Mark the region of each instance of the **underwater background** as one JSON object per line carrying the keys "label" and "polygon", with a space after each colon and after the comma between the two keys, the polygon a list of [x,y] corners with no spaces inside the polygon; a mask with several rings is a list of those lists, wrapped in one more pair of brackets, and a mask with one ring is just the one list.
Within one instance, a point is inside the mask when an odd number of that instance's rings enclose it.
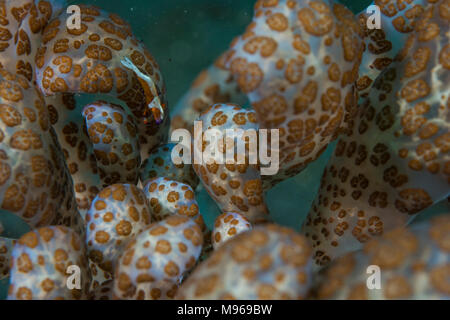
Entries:
{"label": "underwater background", "polygon": [[[89,4],[98,6],[107,11],[116,13],[129,22],[135,36],[143,42],[159,63],[166,85],[169,108],[173,108],[188,89],[199,72],[207,67],[223,52],[227,49],[233,38],[241,34],[252,19],[254,0],[90,0],[88,1],[69,1],[69,4]],[[322,173],[335,145],[333,142],[316,162],[312,163],[298,175],[279,184],[267,192],[266,199],[273,220],[279,224],[299,229],[308,212],[318,190]],[[220,214],[219,209],[203,188],[196,197],[207,226],[211,227],[216,216]],[[432,215],[444,213],[448,210],[448,203],[443,202],[423,212],[418,220],[428,219]],[[371,0],[339,0],[355,13],[359,12],[370,4]],[[15,238],[26,231],[27,227],[11,217],[11,224],[15,225],[14,229],[16,234],[4,235]],[[0,283],[0,299],[5,299],[9,279],[2,279]]]}

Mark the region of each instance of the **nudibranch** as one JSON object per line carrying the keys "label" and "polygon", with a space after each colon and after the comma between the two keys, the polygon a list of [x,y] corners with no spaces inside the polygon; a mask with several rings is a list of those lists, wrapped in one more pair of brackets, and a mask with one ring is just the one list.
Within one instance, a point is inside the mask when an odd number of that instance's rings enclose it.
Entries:
{"label": "nudibranch", "polygon": [[82,220],[77,211],[74,199],[72,182],[54,131],[50,124],[49,117],[43,97],[29,81],[22,76],[12,74],[4,69],[0,69],[0,198],[1,208],[9,211],[21,218],[32,228],[53,224],[63,223],[73,227],[82,233]]}
{"label": "nudibranch", "polygon": [[[435,218],[429,221],[414,225],[409,228],[400,228],[389,231],[379,238],[373,239],[364,245],[364,249],[356,252],[349,253],[333,262],[320,276],[316,290],[317,299],[412,299],[416,300],[429,299],[450,299],[450,247],[449,243],[450,227],[450,215],[446,214]],[[378,280],[369,281],[368,277],[375,278],[376,274],[370,275],[369,271],[382,273]],[[368,284],[379,287],[370,291]],[[377,266],[379,270],[374,270],[372,266]]]}
{"label": "nudibranch", "polygon": [[[90,277],[85,246],[78,234],[69,228],[62,226],[41,227],[24,235],[19,239],[12,249],[11,278],[8,294],[8,300],[26,300],[87,299],[89,292]],[[70,279],[71,274],[75,273],[78,267],[78,279]],[[82,289],[77,289],[78,285]]]}
{"label": "nudibranch", "polygon": [[221,245],[232,238],[241,233],[253,229],[250,223],[246,217],[238,213],[234,212],[227,212],[218,216],[215,221],[211,241],[215,250]]}
{"label": "nudibranch", "polygon": [[200,228],[203,232],[205,229],[205,225],[196,200],[193,188],[186,184],[164,177],[160,177],[148,181],[144,188],[144,193],[149,203],[150,211],[153,221],[160,221],[168,217],[168,216],[179,215],[187,217],[193,220]]}
{"label": "nudibranch", "polygon": [[[165,85],[158,64],[143,44],[136,39],[131,32],[131,27],[117,15],[108,13],[95,7],[81,5],[81,25],[79,29],[66,27],[66,20],[71,17],[65,11],[50,22],[44,30],[35,60],[36,70],[36,81],[39,88],[43,92],[50,107],[51,119],[64,150],[74,183],[79,207],[85,212],[89,207],[91,201],[102,187],[104,182],[99,175],[94,152],[90,144],[81,110],[74,105],[73,94],[99,94],[121,100],[126,106],[126,114],[132,116],[136,125],[141,158],[145,160],[151,149],[167,139],[169,124]],[[124,177],[128,172],[123,172]]]}
{"label": "nudibranch", "polygon": [[[371,6],[377,6],[380,12],[380,26],[375,26],[376,21],[368,21],[370,14],[365,10],[358,15],[359,21],[363,29],[364,43],[365,47],[364,52],[359,70],[359,77],[357,81],[357,89],[360,96],[366,97],[373,82],[382,71],[389,66],[395,57],[402,49],[409,35],[414,29],[416,21],[427,7],[431,6],[437,0],[411,0],[407,1],[387,0],[375,0]],[[375,12],[369,10],[372,14]]]}
{"label": "nudibranch", "polygon": [[255,12],[253,20],[242,35],[234,40],[226,56],[226,66],[237,81],[242,92],[246,94],[257,115],[260,128],[279,129],[280,143],[280,169],[277,175],[264,176],[264,189],[268,189],[275,184],[298,173],[318,157],[338,134],[346,129],[356,106],[355,87],[354,83],[358,76],[358,70],[363,49],[362,40],[362,31],[357,20],[345,6],[326,0],[258,0],[255,5]]}
{"label": "nudibranch", "polygon": [[368,97],[361,102],[353,127],[340,139],[323,175],[319,192],[314,201],[303,230],[313,244],[315,261],[319,265],[325,265],[331,260],[347,252],[360,248],[364,242],[389,230],[407,224],[417,213],[448,196],[450,177],[450,120],[450,84],[450,49],[448,33],[450,2],[446,0],[438,2],[424,11],[401,52],[390,66],[383,71],[373,85]]}
{"label": "nudibranch", "polygon": [[86,105],[83,109],[83,115],[85,119],[88,135],[93,148],[100,176],[104,182],[104,187],[117,183],[126,183],[137,184],[139,177],[139,170],[141,161],[138,137],[137,126],[134,119],[131,115],[127,115],[124,109],[119,105],[114,104],[101,101],[97,101]]}
{"label": "nudibranch", "polygon": [[[195,170],[205,188],[223,212],[240,212],[253,223],[268,221],[268,211],[264,198],[259,164],[258,153],[253,147],[258,148],[257,143],[258,128],[255,111],[246,110],[234,104],[215,104],[203,112],[198,119],[202,126],[201,130],[194,135],[194,146],[192,151]],[[225,137],[208,137],[204,134],[210,129],[222,134]],[[217,154],[205,156],[207,148],[219,151]],[[239,141],[246,146],[242,155],[237,153],[242,152],[238,148]],[[229,150],[233,156],[232,160],[226,157]],[[250,133],[251,129],[256,134],[252,137]],[[251,163],[252,158],[256,158],[255,163]],[[196,159],[202,159],[198,164]]]}
{"label": "nudibranch", "polygon": [[86,223],[86,239],[89,258],[103,270],[113,273],[116,262],[123,250],[130,240],[134,239],[140,232],[150,225],[151,219],[148,202],[143,191],[134,185],[126,184],[115,184],[102,189],[93,201],[89,210],[85,217]]}
{"label": "nudibranch", "polygon": [[210,257],[199,265],[179,288],[176,299],[243,299],[247,300],[264,299],[300,299],[306,297],[312,284],[312,264],[311,249],[306,239],[292,230],[272,224],[256,226],[253,230],[242,233],[229,240],[212,253]]}
{"label": "nudibranch", "polygon": [[135,299],[144,300],[171,299],[175,296],[178,286],[182,279],[184,274],[190,270],[195,264],[200,255],[203,241],[203,236],[199,227],[192,219],[178,215],[174,215],[152,225],[138,235],[126,248],[120,258],[115,272],[113,294],[114,299]]}
{"label": "nudibranch", "polygon": [[177,144],[173,143],[169,143],[165,144],[162,144],[154,148],[146,159],[142,162],[140,170],[140,180],[144,186],[148,181],[158,177],[163,177],[183,183],[187,184],[195,190],[199,182],[199,180],[191,164],[183,163],[177,164],[172,160],[173,153],[182,159],[184,149],[178,150]]}
{"label": "nudibranch", "polygon": [[206,69],[200,72],[192,83],[190,88],[177,103],[171,115],[171,126],[170,131],[180,128],[184,128],[192,131],[194,122],[202,112],[212,105],[218,103],[232,103],[240,105],[244,105],[248,100],[245,94],[242,93],[230,70],[225,67],[225,63],[226,53],[220,56],[213,64]]}

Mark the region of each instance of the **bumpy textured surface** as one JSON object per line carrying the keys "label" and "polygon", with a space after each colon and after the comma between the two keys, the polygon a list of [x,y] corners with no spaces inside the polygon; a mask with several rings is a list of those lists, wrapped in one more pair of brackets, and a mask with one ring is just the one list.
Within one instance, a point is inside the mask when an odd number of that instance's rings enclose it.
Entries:
{"label": "bumpy textured surface", "polygon": [[9,274],[11,255],[11,250],[15,243],[15,239],[4,238],[0,237],[0,279],[6,278]]}
{"label": "bumpy textured surface", "polygon": [[162,177],[148,181],[144,188],[144,193],[149,203],[151,216],[154,221],[160,221],[168,217],[168,216],[179,215],[187,217],[193,220],[199,226],[202,231],[205,230],[205,225],[197,202],[195,198],[194,190],[190,186],[186,184],[165,178],[160,178]]}
{"label": "bumpy textured surface", "polygon": [[42,32],[50,20],[56,17],[66,6],[66,0],[7,0],[0,2],[0,35],[0,66],[11,72],[22,76],[31,81],[35,79],[34,60],[37,51],[41,40]]}
{"label": "bumpy textured surface", "polygon": [[[368,242],[361,251],[350,253],[336,260],[323,274],[317,286],[317,297],[321,299],[450,299],[450,244],[449,240],[450,232],[450,215],[444,215],[406,229],[401,228],[390,231],[381,237]],[[366,282],[369,276],[366,269],[371,265],[378,265],[381,273],[381,289],[368,290]]]}
{"label": "bumpy textured surface", "polygon": [[143,191],[134,185],[126,184],[114,184],[102,190],[93,201],[91,207],[86,215],[86,238],[89,258],[102,269],[109,272],[113,272],[116,261],[126,245],[144,229],[150,224],[150,216],[148,202]]}
{"label": "bumpy textured surface", "polygon": [[[115,14],[111,14],[94,7],[81,5],[81,29],[68,29],[65,24],[69,16],[65,11],[47,25],[40,40],[35,62],[37,84],[46,96],[52,124],[55,128],[73,178],[78,205],[82,214],[86,212],[92,200],[105,183],[100,179],[95,156],[87,134],[86,126],[81,115],[82,110],[76,107],[73,93],[106,94],[122,100],[128,108],[127,113],[132,115],[138,128],[139,145],[141,157],[146,158],[152,148],[167,139],[169,123],[164,83],[157,63],[145,47],[132,35],[130,26]],[[157,110],[150,105],[155,101],[163,109]],[[130,64],[123,65],[126,57]]]}
{"label": "bumpy textured surface", "polygon": [[142,299],[146,300],[161,299],[169,299],[174,297],[178,286],[185,272],[189,271],[195,264],[200,254],[203,241],[202,232],[192,219],[178,215],[171,216],[164,220],[153,224],[137,236],[127,247],[120,259],[115,273],[114,284],[114,299]]}
{"label": "bumpy textured surface", "polygon": [[139,169],[141,160],[137,129],[135,121],[131,115],[127,115],[125,111],[121,106],[101,101],[96,101],[85,106],[83,112],[90,141],[92,143],[96,159],[100,177],[104,182],[104,187],[116,183],[128,183],[137,184],[139,177]]}
{"label": "bumpy textured surface", "polygon": [[389,0],[376,0],[371,4],[377,6],[380,10],[380,16],[381,28],[369,29],[367,21],[369,15],[365,10],[358,15],[359,20],[364,32],[364,37],[365,49],[359,70],[359,77],[357,81],[357,89],[360,96],[365,97],[368,95],[370,87],[373,82],[382,71],[391,64],[397,53],[401,51],[408,37],[408,34],[413,32],[416,21],[428,6],[438,1],[436,0],[409,0],[405,1]]}
{"label": "bumpy textured surface", "polygon": [[415,214],[448,196],[450,168],[449,145],[450,141],[449,124],[449,85],[450,80],[449,39],[448,33],[450,1],[442,0],[424,12],[402,51],[391,65],[380,74],[373,86],[368,97],[361,104],[353,127],[339,142],[322,178],[321,187],[309,214],[304,231],[313,244],[315,261],[321,265],[346,252],[360,248],[367,240],[386,231],[406,224]]}
{"label": "bumpy textured surface", "polygon": [[90,296],[95,295],[95,294],[100,286],[101,286],[106,282],[112,280],[113,276],[111,272],[103,270],[103,269],[99,267],[97,263],[93,262],[92,259],[89,259],[89,266],[92,278],[91,284],[90,287]]}
{"label": "bumpy textured surface", "polygon": [[93,300],[112,300],[113,290],[113,284],[114,284],[113,280],[107,280],[97,287],[95,289],[92,293],[90,299]]}
{"label": "bumpy textured surface", "polygon": [[183,157],[183,151],[178,149],[177,144],[173,143],[167,143],[154,148],[148,157],[143,162],[140,169],[140,178],[143,185],[144,185],[151,179],[159,177],[164,177],[187,184],[195,190],[199,182],[199,180],[191,164],[180,163],[176,165],[172,159],[172,151],[178,156]]}
{"label": "bumpy textured surface", "polygon": [[[193,158],[194,168],[205,188],[223,212],[240,212],[252,222],[261,222],[268,219],[268,211],[264,199],[261,177],[258,162],[254,164],[250,163],[253,155],[257,157],[258,149],[251,146],[257,143],[258,127],[255,113],[232,104],[215,104],[203,112],[199,119],[202,125],[201,131],[194,138]],[[232,133],[227,135],[226,139],[217,142],[211,141],[203,134],[209,129],[213,129],[225,135],[227,129]],[[220,159],[220,155],[213,155],[206,157],[206,148],[216,149],[222,152],[224,159]],[[245,143],[245,154],[238,154],[238,142]],[[253,130],[255,136],[251,137],[237,130]],[[226,164],[226,154],[230,150],[235,156]],[[243,157],[242,162],[238,157]],[[194,163],[200,159],[200,163]]]}
{"label": "bumpy textured surface", "polygon": [[357,20],[349,10],[342,5],[331,1],[283,0],[258,0],[255,5],[255,12],[253,20],[244,34],[234,40],[227,54],[226,65],[234,76],[241,89],[247,96],[258,117],[260,128],[280,128],[280,171],[274,176],[265,176],[265,189],[301,171],[309,163],[317,159],[327,146],[347,126],[355,106],[355,93],[354,82],[358,76],[358,70],[363,48],[361,39],[362,33]]}
{"label": "bumpy textured surface", "polygon": [[306,239],[290,229],[269,224],[264,226],[257,226],[251,231],[238,235],[213,252],[209,258],[200,264],[178,290],[177,298],[182,299],[290,299],[305,298],[312,283],[311,264],[312,266],[311,249]]}
{"label": "bumpy textured surface", "polygon": [[[42,32],[50,20],[54,19],[66,6],[66,2],[62,0],[46,1],[18,0],[11,0],[0,3],[2,25],[1,29],[2,36],[0,42],[0,66],[11,72],[25,77],[30,81],[35,80],[35,57],[42,39]],[[71,93],[52,97],[45,97],[50,122],[54,128],[68,165],[73,180],[77,203],[82,216],[88,208],[90,201],[98,191],[99,179],[96,173],[95,161],[89,161],[91,153],[88,140],[82,128],[79,110],[75,110],[75,101]]]}
{"label": "bumpy textured surface", "polygon": [[137,67],[139,71],[151,78],[159,92],[162,107],[167,109],[164,96],[165,88],[157,63],[144,46],[135,39],[128,24],[115,14],[110,14],[90,6],[81,6],[81,29],[69,29],[64,25],[69,16],[64,12],[48,24],[44,31],[42,42],[36,57],[37,75],[37,82],[40,89],[47,95],[66,92],[97,93],[110,94],[124,101],[139,121],[142,155],[146,155],[149,150],[159,142],[161,135],[157,134],[160,127],[165,125],[168,112],[164,112],[164,121],[158,125],[152,115],[152,110],[148,110],[148,104],[154,97],[147,83],[135,72],[123,65],[123,57],[130,57],[132,64]]}
{"label": "bumpy textured surface", "polygon": [[76,106],[76,102],[73,94],[64,93],[59,95],[45,97],[49,114],[50,122],[54,128],[70,173],[73,181],[75,195],[78,208],[83,217],[89,208],[91,202],[102,187],[102,182],[100,178],[96,160],[93,148],[88,136],[86,125],[82,116],[82,109]]}
{"label": "bumpy textured surface", "polygon": [[212,236],[211,241],[214,249],[216,249],[223,244],[238,234],[252,229],[251,225],[247,218],[240,214],[235,212],[229,212],[219,215],[216,219],[214,225],[214,229],[211,236]]}
{"label": "bumpy textured surface", "polygon": [[78,224],[80,219],[74,202],[72,182],[54,131],[49,122],[49,116],[42,96],[29,81],[21,76],[12,74],[4,69],[0,69],[0,177],[0,198],[1,208],[10,211],[23,219],[33,228],[57,222],[66,223],[68,226]]}
{"label": "bumpy textured surface", "polygon": [[186,128],[192,132],[194,121],[201,113],[214,104],[219,103],[234,103],[240,105],[247,103],[247,97],[240,89],[231,72],[226,67],[224,63],[225,54],[223,54],[209,67],[198,74],[198,75],[191,85],[191,87],[176,105],[172,114],[171,126],[170,131],[180,128]]}
{"label": "bumpy textured surface", "polygon": [[[91,280],[87,261],[87,257],[85,247],[78,234],[73,231],[69,228],[60,226],[53,226],[51,227],[44,227],[30,232],[21,237],[14,246],[12,252],[11,284],[9,288],[8,297],[9,300],[36,300],[73,299],[87,299],[89,286]],[[80,269],[80,279],[81,289],[69,289],[67,285],[70,273],[66,273],[70,265],[77,265]]]}

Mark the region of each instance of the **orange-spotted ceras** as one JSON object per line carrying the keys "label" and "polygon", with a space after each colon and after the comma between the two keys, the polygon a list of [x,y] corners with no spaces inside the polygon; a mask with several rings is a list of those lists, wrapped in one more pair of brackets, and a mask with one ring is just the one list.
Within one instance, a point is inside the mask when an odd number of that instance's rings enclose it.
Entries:
{"label": "orange-spotted ceras", "polygon": [[[37,0],[16,0],[14,1],[1,1],[0,6],[0,17],[1,21],[0,32],[0,66],[11,72],[22,76],[30,81],[34,81],[36,77],[35,68],[35,57],[42,39],[42,33],[49,21],[57,16],[65,6],[66,2],[62,0],[43,1]],[[65,94],[59,96],[45,99],[49,115],[49,119],[54,128],[73,179],[77,203],[81,212],[88,207],[89,202],[98,191],[99,180],[96,171],[95,161],[90,161],[90,153],[88,140],[81,127],[78,127],[71,112],[75,109],[75,102],[72,95]],[[80,114],[76,109],[75,118]],[[65,109],[58,114],[57,109]]]}
{"label": "orange-spotted ceras", "polygon": [[232,238],[241,233],[253,229],[248,219],[244,216],[236,212],[225,212],[217,217],[214,223],[214,227],[213,231],[211,235],[211,242],[215,250],[221,245]]}
{"label": "orange-spotted ceras", "polygon": [[172,153],[176,153],[178,151],[178,156],[182,159],[184,150],[178,150],[177,148],[177,144],[173,143],[169,143],[165,144],[162,144],[152,150],[149,156],[142,162],[140,170],[140,180],[145,187],[146,183],[154,178],[163,177],[183,183],[188,185],[195,190],[199,182],[199,180],[191,164],[183,163],[176,164],[172,158]]}
{"label": "orange-spotted ceras", "polygon": [[[71,229],[64,226],[51,226],[36,229],[22,236],[15,244],[12,250],[11,277],[10,286],[8,292],[8,300],[60,300],[87,299],[91,279],[89,271],[84,243],[77,233]],[[72,272],[70,268],[75,266],[79,268],[80,273],[78,273],[80,287],[70,288],[67,284]]]}
{"label": "orange-spotted ceras", "polygon": [[[376,300],[380,299],[445,300],[450,298],[450,284],[448,280],[450,276],[450,247],[448,239],[450,232],[450,216],[448,212],[445,214],[434,218],[429,221],[414,224],[407,228],[398,228],[390,231],[381,237],[372,240],[365,245],[363,250],[346,254],[335,261],[319,276],[316,285],[317,299],[365,299]],[[379,288],[369,289],[367,284],[369,267],[379,266]],[[378,284],[373,280],[372,285]]]}
{"label": "orange-spotted ceras", "polygon": [[43,30],[49,21],[54,18],[65,8],[66,0],[5,0],[0,2],[0,66],[13,73],[19,74],[31,81],[35,79],[35,75],[34,58],[40,43]]}
{"label": "orange-spotted ceras", "polygon": [[[140,156],[145,159],[153,147],[166,140],[169,125],[165,86],[157,63],[142,43],[133,36],[129,24],[116,15],[105,12],[95,7],[81,5],[81,27],[77,29],[69,29],[66,25],[66,21],[70,16],[65,12],[51,21],[44,30],[35,59],[37,85],[46,97],[51,115],[51,119],[63,146],[69,167],[73,177],[79,206],[85,213],[90,203],[105,182],[102,168],[97,168],[95,153],[89,141],[86,126],[83,121],[81,108],[76,106],[72,95],[76,93],[109,95],[124,102],[127,113],[133,117],[136,124]],[[123,177],[129,176],[126,172],[122,172]]]}
{"label": "orange-spotted ceras", "polygon": [[[380,24],[378,27],[368,20],[370,15],[367,11],[374,13],[369,10],[365,10],[358,15],[359,21],[364,31],[364,52],[359,70],[359,77],[357,81],[357,89],[360,96],[367,97],[371,85],[381,71],[390,65],[396,55],[402,48],[409,35],[414,29],[415,23],[427,7],[437,2],[437,0],[410,0],[406,1],[388,0],[376,0],[371,4],[379,7],[380,15]],[[372,8],[369,5],[368,9]]]}
{"label": "orange-spotted ceras", "polygon": [[[40,47],[36,56],[37,78],[37,84],[46,96],[67,92],[78,93],[99,93],[112,95],[125,102],[131,112],[138,120],[141,136],[141,155],[145,156],[151,148],[159,143],[162,132],[157,130],[166,126],[168,114],[165,96],[165,86],[157,63],[145,47],[132,35],[130,26],[118,16],[89,6],[81,6],[81,29],[69,29],[65,23],[68,17],[67,13],[63,13],[49,23],[45,29]],[[164,111],[149,109],[149,105],[155,99],[159,100]]]}
{"label": "orange-spotted ceras", "polygon": [[137,236],[125,249],[118,262],[114,279],[113,297],[117,299],[139,299],[143,300],[170,299],[174,297],[184,274],[194,267],[200,255],[203,242],[203,236],[200,228],[192,219],[178,215],[174,215],[151,225]]}
{"label": "orange-spotted ceras", "polygon": [[84,232],[82,220],[76,208],[73,191],[72,181],[64,161],[63,154],[59,145],[54,131],[50,124],[45,102],[39,91],[23,76],[13,74],[0,68],[0,204],[2,209],[10,211],[21,218],[32,228],[53,224],[63,224],[74,227],[80,234]]}
{"label": "orange-spotted ceras", "polygon": [[[239,212],[249,219],[253,223],[265,222],[268,218],[268,211],[264,197],[259,164],[259,160],[252,162],[259,150],[254,150],[259,148],[257,136],[258,130],[255,112],[247,110],[232,104],[215,104],[203,112],[198,119],[202,127],[200,132],[194,129],[194,143],[193,154],[194,168],[205,188],[223,212]],[[207,137],[207,131],[215,130],[223,135],[216,142],[214,137]],[[209,157],[207,149],[216,150],[223,156],[217,155]],[[239,154],[238,144],[245,144],[244,154]],[[234,159],[228,159],[229,150],[234,155]],[[249,133],[254,132],[254,137]]]}
{"label": "orange-spotted ceras", "polygon": [[0,237],[0,280],[4,279],[4,278],[8,277],[9,273],[10,266],[11,254],[12,247],[13,247],[16,240],[8,238],[4,238]]}
{"label": "orange-spotted ceras", "polygon": [[278,174],[263,176],[265,190],[275,184],[300,172],[311,162],[318,158],[330,142],[346,129],[356,106],[354,82],[357,78],[363,47],[361,38],[362,32],[357,20],[345,6],[326,0],[278,0],[274,1],[260,0],[256,2],[253,20],[242,35],[234,40],[226,55],[225,62],[241,89],[247,96],[258,117],[260,128],[280,129],[280,169]]}
{"label": "orange-spotted ceras", "polygon": [[151,219],[148,202],[143,191],[134,185],[130,184],[114,184],[101,190],[92,203],[90,208],[86,216],[86,239],[89,258],[103,270],[109,272],[113,272],[118,258],[130,240],[134,239],[139,233],[149,225]]}
{"label": "orange-spotted ceras", "polygon": [[139,177],[139,170],[141,159],[138,137],[137,126],[133,117],[125,112],[121,106],[103,101],[97,101],[86,105],[83,109],[83,115],[85,119],[88,135],[93,148],[96,159],[100,177],[103,182],[103,186],[107,186],[116,183],[126,183],[137,184]]}
{"label": "orange-spotted ceras", "polygon": [[310,245],[306,239],[291,229],[272,224],[258,225],[252,230],[237,235],[223,244],[212,253],[210,257],[203,261],[193,272],[181,286],[177,293],[176,299],[202,299],[206,300],[221,299],[242,299],[246,300],[273,299],[301,299],[306,297],[312,284],[312,261]]}
{"label": "orange-spotted ceras", "polygon": [[160,221],[172,215],[179,215],[192,218],[202,231],[206,230],[203,218],[199,210],[198,204],[195,198],[195,194],[193,188],[184,183],[169,179],[165,177],[159,177],[148,181],[144,188],[144,193],[149,203],[152,218],[156,221]]}
{"label": "orange-spotted ceras", "polygon": [[340,139],[323,175],[319,192],[313,203],[303,230],[313,245],[316,264],[323,265],[346,252],[360,248],[369,239],[393,228],[405,225],[418,213],[449,195],[450,171],[450,96],[450,51],[448,27],[450,20],[450,0],[441,0],[426,9],[416,24],[403,49],[391,65],[380,74],[374,83],[368,96],[360,104],[357,116],[349,132]]}

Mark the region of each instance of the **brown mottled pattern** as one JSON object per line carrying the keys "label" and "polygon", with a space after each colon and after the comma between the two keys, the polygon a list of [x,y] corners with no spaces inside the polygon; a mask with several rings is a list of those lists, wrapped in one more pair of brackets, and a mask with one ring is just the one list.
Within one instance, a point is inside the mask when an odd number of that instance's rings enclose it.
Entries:
{"label": "brown mottled pattern", "polygon": [[[8,292],[8,300],[58,300],[65,299],[72,300],[87,299],[91,280],[85,246],[79,235],[69,228],[61,226],[50,226],[36,229],[22,236],[13,247],[11,256],[12,262],[10,286]],[[68,289],[67,283],[71,273],[67,273],[68,267],[74,264],[80,268],[81,289]]]}
{"label": "brown mottled pattern", "polygon": [[448,28],[449,18],[445,16],[450,4],[449,0],[441,0],[425,11],[424,16],[418,21],[403,50],[392,64],[382,72],[375,82],[368,97],[361,102],[357,116],[348,133],[340,139],[322,178],[320,190],[313,204],[304,227],[305,234],[312,241],[316,263],[322,266],[346,252],[360,248],[362,244],[390,229],[404,225],[417,213],[448,196],[450,178],[449,135],[449,71],[442,53],[448,43]]}
{"label": "brown mottled pattern", "polygon": [[114,184],[101,190],[93,201],[90,208],[85,217],[86,223],[86,240],[89,258],[99,269],[112,273],[119,257],[122,251],[131,240],[150,224],[151,220],[149,204],[143,191],[134,185],[130,184]]}
{"label": "brown mottled pattern", "polygon": [[253,229],[250,223],[246,217],[238,213],[234,212],[225,212],[217,217],[214,223],[214,227],[213,231],[211,235],[211,241],[215,250],[217,248],[238,234]]}
{"label": "brown mottled pattern", "polygon": [[196,223],[191,218],[174,215],[151,225],[130,242],[119,259],[114,278],[113,298],[118,299],[156,300],[161,299],[173,299],[184,274],[194,267],[200,255],[203,239],[202,232]]}
{"label": "brown mottled pattern", "polygon": [[[65,24],[68,14],[64,13],[48,24],[44,31],[42,41],[36,59],[38,85],[45,95],[52,95],[63,92],[80,93],[100,93],[112,95],[124,101],[137,120],[141,147],[141,156],[146,156],[150,150],[163,139],[167,138],[167,132],[169,123],[167,103],[165,97],[165,86],[157,63],[145,47],[132,34],[130,25],[117,16],[98,9],[94,7],[81,6],[82,21],[80,30],[71,30],[66,28]],[[165,116],[161,124],[157,124],[152,117],[147,117],[147,105],[154,97],[144,85],[144,81],[139,78],[133,71],[123,66],[120,60],[125,56],[129,57],[132,62],[139,70],[152,79],[156,86],[165,112]],[[144,119],[151,121],[146,125]]]}
{"label": "brown mottled pattern", "polygon": [[144,187],[144,193],[149,203],[150,212],[153,220],[156,221],[160,221],[172,215],[178,215],[187,217],[193,220],[204,233],[206,227],[203,218],[199,210],[198,204],[195,198],[195,194],[193,188],[186,184],[164,177],[160,177],[149,180]]}
{"label": "brown mottled pattern", "polygon": [[[217,129],[223,134],[229,129],[253,130],[258,135],[258,128],[255,113],[232,104],[215,104],[203,112],[199,119],[202,124],[202,132],[195,137],[193,152],[194,169],[199,177],[205,188],[223,212],[239,212],[249,219],[252,223],[265,222],[268,218],[268,210],[265,203],[260,172],[258,164],[251,164],[250,160],[255,150],[250,148],[253,144],[257,144],[257,136],[253,138],[244,134],[234,131],[233,136],[227,138],[234,139],[234,158],[232,163],[222,164],[213,159],[202,159],[202,164],[196,164],[195,159],[203,153],[207,147],[215,147],[207,141],[204,134],[207,129]],[[237,142],[245,139],[245,154],[238,156],[243,156],[242,163],[238,163]],[[222,142],[217,143],[218,150],[222,151],[224,155],[232,145],[223,138]],[[203,143],[199,142],[203,139]]]}
{"label": "brown mottled pattern", "polygon": [[139,169],[141,161],[140,150],[136,121],[131,115],[127,115],[125,111],[121,106],[103,101],[96,101],[87,105],[83,109],[83,115],[85,119],[87,132],[91,143],[93,147],[93,152],[97,161],[97,165],[100,177],[103,182],[103,187],[116,183],[128,183],[137,184],[139,177]]}
{"label": "brown mottled pattern", "polygon": [[340,132],[345,131],[355,107],[355,91],[354,82],[358,75],[358,70],[363,48],[361,40],[362,32],[353,14],[341,4],[325,1],[268,1],[258,0],[255,5],[255,14],[252,22],[241,36],[235,39],[226,55],[226,67],[230,69],[241,89],[247,96],[256,113],[261,128],[280,128],[280,170],[277,174],[263,177],[264,189],[268,189],[277,183],[298,173],[319,156],[330,142],[335,139]]}
{"label": "brown mottled pattern", "polygon": [[176,299],[246,299],[250,300],[281,299],[300,299],[305,298],[312,284],[312,277],[311,268],[312,262],[311,249],[306,239],[292,230],[272,224],[257,226],[252,230],[237,235],[222,245],[212,253],[210,257],[202,262],[181,286],[177,294]]}
{"label": "brown mottled pattern", "polygon": [[169,143],[165,144],[162,144],[152,150],[149,156],[142,162],[140,170],[140,180],[144,186],[149,180],[159,177],[164,177],[187,184],[195,190],[199,182],[199,180],[191,164],[179,163],[181,164],[175,164],[172,158],[172,152],[176,154],[177,150],[179,156],[183,157],[183,151],[179,149],[179,145],[174,143]]}
{"label": "brown mottled pattern", "polygon": [[[323,299],[410,299],[418,300],[425,299],[448,299],[450,295],[450,248],[449,244],[450,226],[450,216],[449,213],[436,217],[429,221],[411,225],[409,228],[400,228],[387,232],[381,237],[369,241],[362,250],[345,255],[337,259],[327,268],[319,273],[314,291],[314,298]],[[380,268],[381,276],[380,281],[381,289],[368,289],[366,282],[369,276],[366,269],[373,264]],[[355,287],[360,288],[355,293]]]}
{"label": "brown mottled pattern", "polygon": [[388,0],[376,0],[373,4],[379,6],[380,12],[381,29],[367,29],[367,20],[368,16],[365,10],[358,15],[361,26],[364,31],[363,35],[364,39],[365,48],[361,63],[359,70],[359,77],[357,81],[357,86],[358,92],[361,97],[366,97],[369,93],[370,88],[373,82],[382,71],[389,66],[408,38],[408,34],[413,31],[416,21],[425,10],[425,9],[433,4],[436,0],[410,0],[406,1]]}
{"label": "brown mottled pattern", "polygon": [[9,276],[10,263],[11,257],[11,251],[13,246],[16,241],[16,240],[5,238],[0,237],[0,280],[5,278]]}
{"label": "brown mottled pattern", "polygon": [[9,211],[20,217],[33,228],[53,224],[66,224],[70,226],[79,223],[79,215],[73,200],[72,183],[53,129],[50,125],[49,118],[42,95],[22,76],[14,75],[3,69],[0,69],[0,165],[1,169],[0,180],[0,198],[1,208]]}

